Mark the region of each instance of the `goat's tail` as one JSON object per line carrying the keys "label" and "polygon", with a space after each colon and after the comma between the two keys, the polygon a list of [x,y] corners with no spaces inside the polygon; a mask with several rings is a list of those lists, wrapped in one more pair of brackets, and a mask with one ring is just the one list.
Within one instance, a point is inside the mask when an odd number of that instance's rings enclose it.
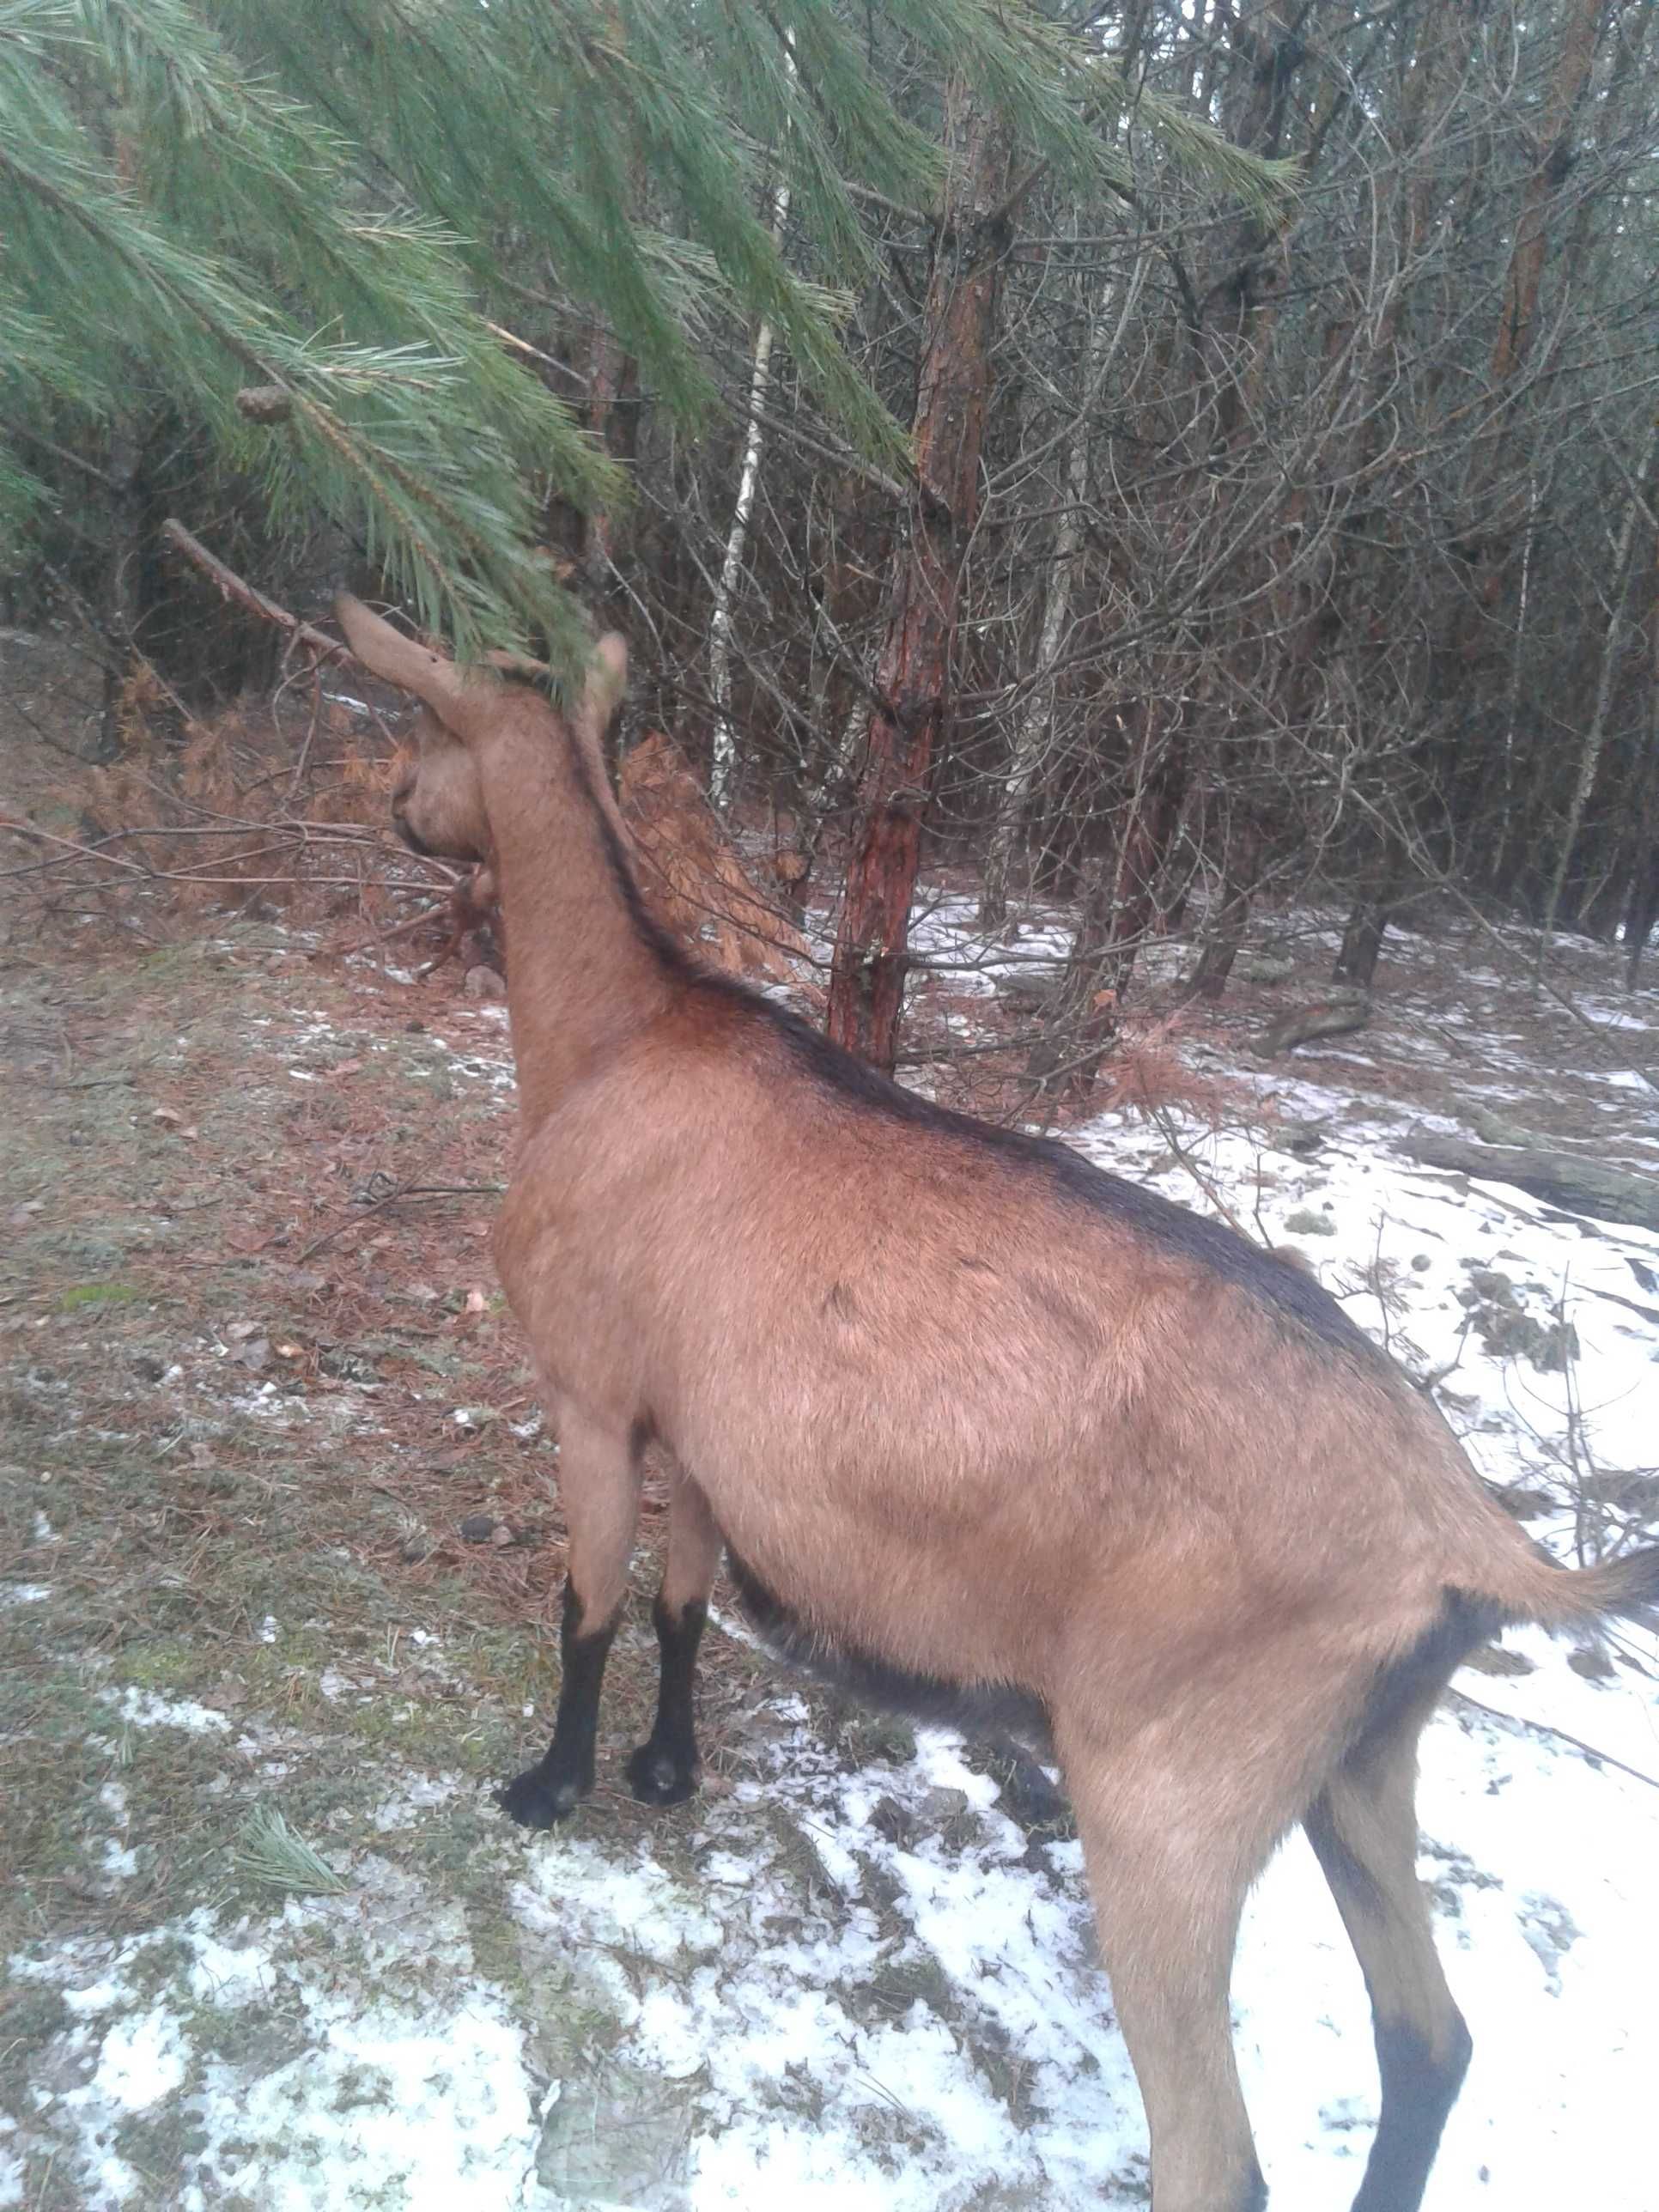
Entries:
{"label": "goat's tail", "polygon": [[1539,1550],[1505,1574],[1491,1596],[1513,1623],[1534,1623],[1553,1631],[1593,1627],[1617,1615],[1659,1626],[1659,1547],[1647,1547],[1593,1567],[1576,1571],[1562,1570]]}

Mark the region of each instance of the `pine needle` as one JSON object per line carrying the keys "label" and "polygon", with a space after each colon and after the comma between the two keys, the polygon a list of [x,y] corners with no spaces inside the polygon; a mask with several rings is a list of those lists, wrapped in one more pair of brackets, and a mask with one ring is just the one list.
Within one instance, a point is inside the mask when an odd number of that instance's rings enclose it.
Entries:
{"label": "pine needle", "polygon": [[240,1870],[254,1880],[302,1895],[335,1895],[344,1893],[350,1887],[310,1844],[291,1830],[280,1811],[261,1806],[252,1810],[242,1826],[235,1861]]}

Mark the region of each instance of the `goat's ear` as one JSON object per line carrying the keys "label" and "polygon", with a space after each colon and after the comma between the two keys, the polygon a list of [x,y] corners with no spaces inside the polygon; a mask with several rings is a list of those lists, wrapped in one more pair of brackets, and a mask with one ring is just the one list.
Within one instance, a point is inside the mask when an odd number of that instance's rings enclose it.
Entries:
{"label": "goat's ear", "polygon": [[580,711],[598,734],[604,733],[621,703],[627,685],[628,656],[626,643],[619,633],[611,632],[600,638],[588,667]]}
{"label": "goat's ear", "polygon": [[422,701],[449,728],[456,728],[471,688],[456,665],[398,630],[351,595],[343,592],[337,596],[334,611],[351,651],[372,674]]}

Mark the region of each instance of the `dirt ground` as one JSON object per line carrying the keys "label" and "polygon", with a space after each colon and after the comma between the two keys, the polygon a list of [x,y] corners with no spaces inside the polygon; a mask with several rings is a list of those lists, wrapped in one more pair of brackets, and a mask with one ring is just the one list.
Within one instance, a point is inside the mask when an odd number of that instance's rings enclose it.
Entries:
{"label": "dirt ground", "polygon": [[[660,1514],[649,1496],[633,1613],[611,1665],[599,1790],[567,1842],[532,1846],[494,1812],[489,1787],[543,1747],[557,1691],[556,1605],[562,1565],[554,1460],[486,1247],[512,1133],[504,1011],[464,998],[453,969],[417,985],[389,972],[363,911],[68,916],[45,928],[34,880],[7,882],[0,1004],[0,2202],[52,2212],[83,2208],[627,2204],[835,2203],[836,2159],[896,2178],[882,2203],[1009,2208],[1145,2197],[1132,2089],[1102,1996],[1075,1996],[1074,2046],[1032,2045],[991,1974],[951,1978],[883,1850],[1012,1881],[1067,1989],[1090,1985],[1086,1905],[1070,1838],[1011,1823],[996,1769],[782,1683],[737,1634],[714,1633],[701,1698],[706,1794],[666,1816],[636,1806],[620,1783],[620,1758],[646,1733],[655,1668],[647,1612]],[[1657,1155],[1651,1018],[1622,1027],[1611,954],[1563,945],[1549,971],[1572,1005],[1528,992],[1523,945],[1464,924],[1392,939],[1373,1028],[1296,1066],[1304,1092],[1358,1095],[1378,1127],[1491,1097],[1529,1127],[1651,1169]],[[1012,2143],[1079,2084],[1127,2133],[1077,2167],[1058,2148],[1016,2174],[993,2145],[959,2185],[900,2181],[943,2170],[959,2119],[883,2075],[870,2094],[777,2062],[774,2138],[805,2144],[762,2191],[687,2191],[694,2132],[703,2177],[754,2170],[738,2077],[700,2047],[678,2072],[641,2069],[631,2039],[674,1992],[690,2022],[715,1958],[754,1998],[756,2034],[781,2036],[798,1955],[811,1956],[865,2078],[896,2023],[950,2043]],[[1329,957],[1322,939],[1269,918],[1263,938],[1298,966],[1159,1035],[1189,1089],[1273,1134],[1285,1115],[1249,1078],[1248,1040]],[[0,805],[74,833],[64,760],[15,719],[0,734]],[[375,2136],[398,2066],[427,2069],[399,2106],[421,2154]],[[978,1002],[945,975],[922,988],[924,1038]],[[1202,1202],[1176,1156],[1154,1164],[1174,1194]],[[258,1998],[226,1995],[257,1950]],[[273,1814],[321,1860],[266,1839]]]}

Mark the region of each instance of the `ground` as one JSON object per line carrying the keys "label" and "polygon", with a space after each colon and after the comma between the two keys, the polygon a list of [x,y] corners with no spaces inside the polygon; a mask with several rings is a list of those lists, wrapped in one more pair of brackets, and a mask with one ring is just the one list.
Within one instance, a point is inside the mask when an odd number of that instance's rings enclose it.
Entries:
{"label": "ground", "polygon": [[[720,1607],[702,1693],[708,1786],[666,1814],[635,1806],[620,1780],[653,1693],[648,1597],[659,1516],[648,1512],[633,1613],[612,1665],[599,1793],[561,1834],[525,1836],[493,1808],[491,1786],[544,1746],[557,1692],[556,1468],[484,1243],[511,1132],[510,1060],[501,1010],[383,971],[366,931],[207,915],[134,951],[99,932],[33,937],[15,916],[3,975],[0,1572],[0,2203],[38,2212],[491,2212],[592,2206],[1002,2212],[1145,2203],[1144,2123],[1093,1943],[1075,1839],[1014,1818],[995,1762],[971,1746],[850,1711],[778,1674]],[[1562,1553],[1630,1540],[1659,1519],[1653,1449],[1659,1237],[1566,1216],[1513,1191],[1414,1169],[1401,1140],[1476,1107],[1637,1168],[1655,1165],[1659,994],[1622,994],[1612,952],[1562,939],[1549,954],[1559,1001],[1530,989],[1531,940],[1448,915],[1390,943],[1378,1021],[1358,1037],[1263,1067],[1248,1039],[1329,960],[1332,916],[1269,916],[1255,948],[1293,965],[1163,1039],[1164,1092],[1066,1131],[1091,1156],[1304,1253],[1351,1311],[1433,1387],[1486,1474]],[[1431,2212],[1650,2212],[1659,1676],[1653,1640],[1630,1632],[1602,1654],[1520,1636],[1467,1671],[1425,1739],[1421,1869],[1477,2054],[1430,2191]],[[1278,1858],[1249,1906],[1236,1989],[1239,2050],[1276,2212],[1346,2205],[1362,2166],[1376,2098],[1364,1994],[1331,1905],[1299,1837]],[[933,897],[922,941],[947,968],[923,988],[920,1036],[941,1035],[1054,950],[1055,917],[1032,914],[1011,952],[976,947],[959,894]]]}

